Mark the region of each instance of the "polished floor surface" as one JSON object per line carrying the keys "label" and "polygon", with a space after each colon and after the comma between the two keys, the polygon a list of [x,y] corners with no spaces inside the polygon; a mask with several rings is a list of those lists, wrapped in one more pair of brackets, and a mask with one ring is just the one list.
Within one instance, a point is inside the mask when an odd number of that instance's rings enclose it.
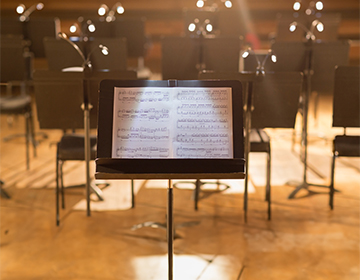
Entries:
{"label": "polished floor surface", "polygon": [[[331,211],[328,204],[328,189],[312,187],[307,190],[301,190],[294,199],[287,199],[294,187],[288,181],[303,181],[303,165],[299,157],[299,141],[292,147],[292,130],[268,129],[272,139],[272,221],[267,220],[265,193],[265,156],[260,154],[250,154],[250,187],[248,221],[244,222],[242,182],[235,182],[236,188],[224,191],[209,184],[202,193],[198,211],[194,211],[193,190],[188,187],[174,189],[174,217],[176,238],[174,244],[174,279],[199,280],[270,280],[274,279],[313,280],[357,280],[360,276],[359,257],[360,159],[339,159],[336,167],[335,186],[339,191],[335,196],[335,209]],[[166,182],[150,181],[136,181],[136,205],[134,209],[130,209],[130,181],[110,181],[110,186],[103,189],[105,201],[100,203],[93,197],[91,217],[87,217],[82,205],[84,197],[84,189],[67,189],[66,194],[66,209],[61,211],[60,227],[55,225],[55,144],[61,135],[61,131],[41,130],[37,126],[37,157],[31,156],[30,169],[26,171],[25,158],[25,142],[22,137],[0,142],[1,154],[0,177],[5,183],[4,188],[11,198],[1,198],[0,279],[109,280],[167,280],[167,249],[166,232],[161,226],[166,220],[166,205],[167,201]],[[320,100],[317,118],[310,111],[309,148],[307,180],[312,183],[329,184],[331,152],[331,138],[342,131],[331,127],[331,98],[324,96]],[[67,164],[65,168],[65,185],[84,182],[84,163]],[[10,127],[6,116],[1,116],[1,138],[24,131],[23,117],[14,118]],[[132,226],[150,221],[160,222],[160,228],[144,227],[136,229]],[[39,132],[48,134],[45,139]]]}

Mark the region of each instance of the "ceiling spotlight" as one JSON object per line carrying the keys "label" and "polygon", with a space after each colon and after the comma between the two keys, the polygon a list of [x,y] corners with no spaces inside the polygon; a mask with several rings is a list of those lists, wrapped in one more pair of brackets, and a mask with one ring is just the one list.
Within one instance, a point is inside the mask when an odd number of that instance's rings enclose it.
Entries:
{"label": "ceiling spotlight", "polygon": [[194,32],[196,28],[196,27],[195,23],[190,23],[188,27],[188,29],[190,32]]}
{"label": "ceiling spotlight", "polygon": [[323,3],[321,1],[317,1],[319,2],[316,2],[315,6],[318,11],[319,9],[319,11],[323,9]]}
{"label": "ceiling spotlight", "polygon": [[25,10],[25,5],[23,4],[21,4],[17,6],[16,11],[18,14],[23,14]]}
{"label": "ceiling spotlight", "polygon": [[293,5],[293,10],[298,11],[299,11],[301,7],[301,3],[298,1],[296,1]]}
{"label": "ceiling spotlight", "polygon": [[204,0],[198,0],[196,4],[197,7],[199,8],[203,8],[205,3]]}
{"label": "ceiling spotlight", "polygon": [[71,33],[75,33],[76,32],[78,28],[76,24],[72,24],[70,27],[70,29],[69,29]]}
{"label": "ceiling spotlight", "polygon": [[103,4],[99,7],[98,11],[98,15],[101,16],[103,16],[107,13],[109,9],[107,5]]}
{"label": "ceiling spotlight", "polygon": [[231,8],[232,6],[232,2],[230,0],[226,0],[224,4],[226,8]]}
{"label": "ceiling spotlight", "polygon": [[213,31],[213,26],[209,23],[207,24],[206,25],[206,31],[210,33],[211,32]]}

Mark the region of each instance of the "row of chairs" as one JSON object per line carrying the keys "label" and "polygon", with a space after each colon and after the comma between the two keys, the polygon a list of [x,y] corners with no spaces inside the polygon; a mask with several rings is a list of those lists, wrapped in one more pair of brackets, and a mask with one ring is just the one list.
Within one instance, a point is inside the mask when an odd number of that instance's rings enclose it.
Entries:
{"label": "row of chairs", "polygon": [[[257,130],[253,130],[250,135],[250,139],[254,141],[251,142],[252,145],[251,148],[252,151],[258,151],[262,150],[259,147],[259,143],[261,143],[263,151],[265,151],[268,155],[268,162],[267,160],[268,169],[267,167],[268,173],[267,179],[266,198],[269,203],[269,213],[268,217],[270,218],[270,154],[271,156],[270,149],[270,141],[269,137],[265,134],[264,135],[264,131]],[[266,83],[265,81],[262,85],[262,83],[257,82],[253,84],[255,96],[254,94],[255,101],[254,102],[256,101],[256,97],[259,96],[256,92],[265,92],[267,88],[271,88]],[[79,111],[79,107],[75,108],[74,107],[74,112],[77,111],[78,116],[81,116],[81,120],[77,125],[81,127],[83,127],[82,117],[82,113],[83,112]],[[234,52],[239,52],[240,44],[238,38],[237,40],[233,40],[234,44],[235,47],[233,48]],[[78,82],[76,87],[78,90],[82,90],[82,86],[81,82],[79,85],[79,82],[83,77],[81,73],[77,73],[80,75],[76,78]],[[255,117],[252,121],[252,126],[255,127],[260,126],[258,127],[262,128],[260,124],[256,124],[256,119]],[[266,111],[266,109],[262,110],[259,104],[253,107],[259,112]],[[218,45],[214,44],[213,46],[215,46],[212,50],[215,52],[220,49],[219,43]],[[296,104],[298,100],[298,96],[297,98],[295,94],[295,100],[294,104]],[[46,72],[49,73],[44,75],[48,75],[50,76],[46,78],[47,80],[51,76],[50,72]],[[97,123],[95,122],[97,121],[93,119],[90,123]],[[202,53],[206,53],[206,48],[204,48]],[[224,78],[229,79],[230,76],[226,75],[228,76],[224,76]],[[264,117],[260,117],[260,122],[262,121]],[[232,71],[237,73],[239,72],[233,69],[232,70]],[[256,111],[251,115],[256,116]],[[236,79],[240,79],[241,81],[241,77],[235,77]],[[68,73],[69,76],[75,73]],[[220,61],[222,57],[220,53],[220,57],[219,61]],[[62,75],[67,75],[66,73],[62,73]],[[56,44],[57,43],[63,41],[56,41]],[[257,140],[255,140],[254,136],[256,136]],[[70,121],[74,121],[73,117],[72,120],[68,120]],[[51,43],[55,42],[53,39]],[[220,40],[218,41],[213,41],[216,42],[220,42]],[[208,48],[209,51],[212,48]],[[283,84],[283,82],[282,82],[278,84]],[[79,102],[84,100],[78,100]],[[97,110],[92,111],[96,113],[96,111]],[[96,118],[96,114],[95,115],[94,115],[96,120]],[[64,92],[69,92],[65,90]],[[172,64],[175,65],[175,62]],[[299,93],[300,89],[297,92]],[[46,100],[46,98],[42,100]],[[278,99],[279,103],[282,99],[279,101]],[[42,75],[38,74],[41,75],[37,77],[39,77]],[[70,44],[69,47],[71,47]],[[256,88],[259,87],[259,89]]]}

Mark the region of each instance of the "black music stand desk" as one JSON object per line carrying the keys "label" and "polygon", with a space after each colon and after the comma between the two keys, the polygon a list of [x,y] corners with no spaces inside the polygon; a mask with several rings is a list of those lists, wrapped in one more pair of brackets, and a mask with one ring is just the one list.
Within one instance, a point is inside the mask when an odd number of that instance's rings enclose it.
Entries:
{"label": "black music stand desk", "polygon": [[241,82],[235,81],[151,81],[141,80],[135,81],[103,80],[100,86],[97,152],[95,179],[169,179],[167,203],[168,276],[173,280],[173,242],[174,236],[173,213],[173,196],[172,179],[244,179],[243,115]]}

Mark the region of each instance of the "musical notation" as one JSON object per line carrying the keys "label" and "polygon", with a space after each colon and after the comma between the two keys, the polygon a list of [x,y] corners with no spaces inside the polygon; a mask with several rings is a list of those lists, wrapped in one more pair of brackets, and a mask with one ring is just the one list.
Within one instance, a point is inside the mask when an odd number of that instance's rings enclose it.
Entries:
{"label": "musical notation", "polygon": [[170,132],[168,127],[157,128],[135,127],[130,127],[129,129],[123,128],[119,128],[117,131],[117,137],[121,140],[168,140],[170,136]]}
{"label": "musical notation", "polygon": [[189,146],[191,147],[180,147],[176,149],[176,155],[181,158],[200,158],[198,157],[205,158],[215,158],[213,157],[222,158],[226,158],[230,155],[229,154],[230,151],[228,147],[193,147]]}
{"label": "musical notation", "polygon": [[169,157],[169,148],[165,148],[152,146],[146,147],[130,147],[122,146],[117,148],[116,149],[116,156],[122,158],[165,158]]}
{"label": "musical notation", "polygon": [[117,116],[121,119],[133,119],[154,120],[164,120],[169,119],[169,110],[165,109],[147,108],[149,109],[138,109],[140,110],[132,109],[126,109],[118,110],[117,112]]}
{"label": "musical notation", "polygon": [[125,90],[120,90],[117,94],[117,100],[121,102],[128,102],[145,103],[164,102],[168,102],[170,99],[170,94],[168,91],[152,90],[148,90],[144,91],[140,89],[131,89],[127,90],[123,89]]}
{"label": "musical notation", "polygon": [[176,135],[176,141],[180,143],[193,143],[212,144],[219,144],[219,143],[223,144],[227,144],[229,141],[229,135],[226,133],[182,133],[184,134],[180,134]]}
{"label": "musical notation", "polygon": [[183,89],[177,93],[177,100],[182,101],[224,101],[229,100],[229,96],[227,90],[221,89],[213,88],[210,90],[195,90]]}
{"label": "musical notation", "polygon": [[179,88],[175,87],[167,88],[152,88],[123,88],[115,89],[114,96],[113,139],[112,156],[123,158],[171,158],[175,157],[190,158],[233,158],[232,137],[232,100],[230,88]]}

